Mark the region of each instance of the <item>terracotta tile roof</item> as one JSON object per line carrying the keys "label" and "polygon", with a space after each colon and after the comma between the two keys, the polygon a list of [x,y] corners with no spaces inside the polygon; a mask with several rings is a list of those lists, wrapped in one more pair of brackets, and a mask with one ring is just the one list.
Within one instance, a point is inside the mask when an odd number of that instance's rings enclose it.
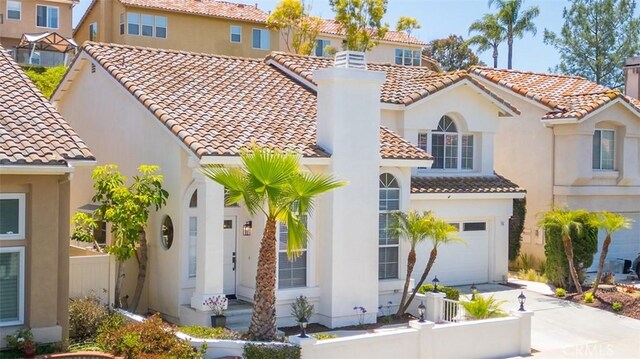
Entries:
{"label": "terracotta tile roof", "polygon": [[431,194],[464,193],[523,193],[527,191],[500,175],[494,174],[494,176],[458,177],[451,176],[443,177],[412,177],[411,182],[411,193],[427,193]]}
{"label": "terracotta tile roof", "polygon": [[[505,100],[501,98],[474,79],[470,77],[466,71],[442,72],[436,72],[424,67],[405,66],[386,63],[367,63],[368,70],[385,72],[387,75],[382,88],[381,101],[386,103],[408,105],[418,101],[436,92],[465,79],[471,82],[484,92],[519,115],[519,110]],[[315,84],[312,75],[314,70],[333,66],[333,58],[304,56],[280,52],[273,52],[267,56],[266,60],[274,62],[295,73],[310,83]]]}
{"label": "terracotta tile roof", "polygon": [[470,72],[523,96],[536,101],[550,108],[551,111],[543,116],[544,120],[563,119],[580,119],[602,106],[616,99],[620,99],[626,102],[640,112],[640,102],[630,100],[619,92],[580,77],[563,75],[529,72],[481,67],[472,67]]}
{"label": "terracotta tile roof", "polygon": [[119,0],[123,5],[185,13],[222,18],[247,21],[265,23],[268,16],[267,12],[261,10],[255,5],[213,0]]}
{"label": "terracotta tile roof", "polygon": [[[403,43],[407,44],[414,45],[426,46],[427,44],[421,40],[411,36],[404,32],[393,31],[389,30],[381,40],[390,42]],[[344,32],[341,25],[333,19],[322,19],[322,21],[320,29],[320,33],[330,34],[333,35],[344,36]]]}
{"label": "terracotta tile roof", "polygon": [[66,165],[68,160],[94,160],[93,156],[86,145],[33,84],[19,66],[13,61],[8,53],[0,46],[0,77],[1,81],[0,90],[0,165],[34,165],[38,164],[55,165]]}
{"label": "terracotta tile roof", "polygon": [[[316,144],[316,94],[278,69],[259,59],[239,58],[110,44],[86,43],[81,48],[102,66],[192,150],[198,157],[212,155],[236,155],[239,149],[254,141],[259,144],[297,151],[308,157],[329,157],[327,153]],[[428,154],[387,129],[381,129],[381,154],[383,158],[430,159]]]}

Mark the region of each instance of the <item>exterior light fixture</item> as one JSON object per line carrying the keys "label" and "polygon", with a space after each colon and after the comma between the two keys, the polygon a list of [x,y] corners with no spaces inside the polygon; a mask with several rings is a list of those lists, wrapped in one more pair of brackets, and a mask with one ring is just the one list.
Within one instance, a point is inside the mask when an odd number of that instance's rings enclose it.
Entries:
{"label": "exterior light fixture", "polygon": [[476,288],[475,283],[472,283],[471,287],[470,288],[472,296],[471,295],[471,299],[473,302],[476,298],[477,286]]}
{"label": "exterior light fixture", "polygon": [[250,236],[252,233],[252,221],[246,221],[244,225],[243,226],[243,235],[246,236]]}
{"label": "exterior light fixture", "polygon": [[436,275],[433,280],[432,282],[434,286],[434,290],[433,291],[434,293],[438,293],[438,288],[437,288],[440,281],[439,280]]}
{"label": "exterior light fixture", "polygon": [[421,304],[418,307],[419,321],[420,323],[424,323],[425,322],[424,317],[426,309],[426,308],[422,301],[421,300]]}
{"label": "exterior light fixture", "polygon": [[525,311],[524,304],[526,300],[526,297],[522,291],[521,290],[521,294],[518,296],[518,300],[520,304],[519,311]]}
{"label": "exterior light fixture", "polygon": [[303,317],[299,319],[299,324],[301,331],[300,335],[297,337],[302,338],[308,338],[308,336],[306,334],[306,329],[308,324],[308,320],[304,317]]}

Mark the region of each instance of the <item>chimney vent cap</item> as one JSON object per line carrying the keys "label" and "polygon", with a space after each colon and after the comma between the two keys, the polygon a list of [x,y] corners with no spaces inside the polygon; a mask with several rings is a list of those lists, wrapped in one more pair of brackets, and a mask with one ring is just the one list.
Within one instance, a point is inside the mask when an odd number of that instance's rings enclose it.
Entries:
{"label": "chimney vent cap", "polygon": [[367,70],[366,59],[364,52],[354,51],[343,51],[336,53],[334,60],[334,67]]}

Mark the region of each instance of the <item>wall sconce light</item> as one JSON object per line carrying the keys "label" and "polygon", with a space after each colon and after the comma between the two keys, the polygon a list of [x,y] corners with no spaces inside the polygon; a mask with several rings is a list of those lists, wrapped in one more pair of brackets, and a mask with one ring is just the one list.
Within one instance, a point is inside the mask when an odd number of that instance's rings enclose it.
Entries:
{"label": "wall sconce light", "polygon": [[252,221],[246,221],[244,225],[243,226],[243,235],[246,236],[250,236],[252,233]]}

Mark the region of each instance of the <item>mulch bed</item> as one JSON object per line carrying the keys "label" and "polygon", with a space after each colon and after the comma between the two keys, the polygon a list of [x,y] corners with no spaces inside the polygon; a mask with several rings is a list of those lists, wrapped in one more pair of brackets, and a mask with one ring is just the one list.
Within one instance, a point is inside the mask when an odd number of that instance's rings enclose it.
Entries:
{"label": "mulch bed", "polygon": [[[386,325],[405,324],[412,320],[416,319],[415,317],[409,314],[405,314],[401,317],[390,316],[378,317],[376,323],[357,325],[335,328],[329,328],[323,325],[316,323],[312,323],[307,326],[306,333],[312,333],[327,332],[341,330],[364,330],[371,331]],[[294,335],[300,333],[300,329],[299,326],[293,326],[291,327],[280,327],[278,329],[284,332],[286,336]]]}
{"label": "mulch bed", "polygon": [[[626,293],[624,287],[617,287],[617,291],[609,292],[599,290],[593,302],[594,303],[584,303],[584,297],[589,288],[585,289],[584,294],[580,295],[576,293],[567,293],[566,298],[558,298],[574,302],[615,313],[621,315],[640,320],[640,292],[636,290],[632,293]],[[619,312],[615,312],[612,308],[612,304],[615,302],[619,302],[623,304],[623,309]]]}

